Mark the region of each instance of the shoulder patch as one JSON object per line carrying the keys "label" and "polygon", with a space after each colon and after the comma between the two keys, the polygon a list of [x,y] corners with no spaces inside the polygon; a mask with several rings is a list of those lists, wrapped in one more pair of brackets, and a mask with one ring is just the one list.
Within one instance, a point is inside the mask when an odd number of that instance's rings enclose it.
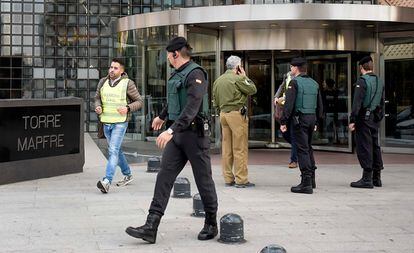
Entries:
{"label": "shoulder patch", "polygon": [[196,83],[202,84],[201,83],[203,82],[201,80],[197,79],[196,78]]}

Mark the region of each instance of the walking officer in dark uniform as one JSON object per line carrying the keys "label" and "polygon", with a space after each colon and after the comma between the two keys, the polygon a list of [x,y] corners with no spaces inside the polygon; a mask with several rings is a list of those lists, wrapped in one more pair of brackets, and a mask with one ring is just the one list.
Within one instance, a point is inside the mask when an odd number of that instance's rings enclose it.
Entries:
{"label": "walking officer in dark uniform", "polygon": [[155,243],[157,232],[161,217],[163,216],[169,200],[171,191],[176,178],[182,170],[188,161],[190,161],[197,187],[201,197],[206,215],[204,227],[198,235],[198,240],[208,240],[213,238],[218,234],[216,213],[218,205],[215,184],[212,178],[211,163],[209,153],[210,144],[209,137],[210,126],[207,119],[208,107],[208,90],[207,73],[202,67],[190,60],[191,48],[184,37],[176,37],[170,41],[167,47],[167,57],[171,67],[175,69],[168,80],[167,87],[168,105],[153,121],[152,126],[154,130],[160,130],[168,116],[167,130],[161,133],[156,140],[157,146],[164,149],[162,156],[161,169],[157,176],[153,198],[145,225],[138,227],[127,227],[126,232],[131,236],[142,239],[150,243]]}
{"label": "walking officer in dark uniform", "polygon": [[286,102],[284,106],[281,122],[280,131],[287,132],[287,125],[294,128],[294,133],[296,140],[299,167],[301,172],[301,184],[291,187],[291,191],[295,193],[301,193],[312,194],[313,190],[316,186],[315,179],[315,170],[316,168],[311,144],[313,131],[316,131],[316,125],[317,119],[321,118],[323,107],[318,83],[306,74],[307,70],[306,60],[302,58],[294,58],[291,62],[291,73],[294,77],[290,82],[287,88],[286,95]]}
{"label": "walking officer in dark uniform", "polygon": [[360,60],[359,65],[362,76],[355,82],[355,87],[349,127],[350,131],[355,131],[356,138],[356,150],[358,159],[363,171],[362,178],[359,180],[350,184],[351,187],[362,188],[382,187],[381,176],[381,171],[383,168],[383,164],[379,139],[379,126],[384,114],[384,84],[373,72],[373,62],[371,56],[366,56]]}

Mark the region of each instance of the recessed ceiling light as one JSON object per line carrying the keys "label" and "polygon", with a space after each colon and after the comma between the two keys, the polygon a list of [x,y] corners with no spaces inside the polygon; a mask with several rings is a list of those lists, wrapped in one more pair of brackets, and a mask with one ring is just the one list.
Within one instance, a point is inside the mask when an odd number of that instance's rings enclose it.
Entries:
{"label": "recessed ceiling light", "polygon": [[376,26],[372,24],[369,24],[365,26],[368,28],[374,28]]}
{"label": "recessed ceiling light", "polygon": [[286,50],[281,50],[282,53],[287,53],[291,52],[291,50],[285,49]]}
{"label": "recessed ceiling light", "polygon": [[273,23],[274,24],[270,24],[270,27],[279,27],[279,24]]}
{"label": "recessed ceiling light", "polygon": [[221,25],[218,27],[222,28],[226,28],[228,26],[224,25]]}
{"label": "recessed ceiling light", "polygon": [[328,23],[322,23],[321,26],[326,27],[330,26],[329,25]]}

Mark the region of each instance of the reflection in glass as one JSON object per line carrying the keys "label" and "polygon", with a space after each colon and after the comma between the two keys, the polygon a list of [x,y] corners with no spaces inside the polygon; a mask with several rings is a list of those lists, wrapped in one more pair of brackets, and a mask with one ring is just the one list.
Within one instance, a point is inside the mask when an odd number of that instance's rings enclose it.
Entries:
{"label": "reflection in glass", "polygon": [[386,113],[385,122],[385,145],[389,147],[393,147],[414,148],[414,81],[412,77],[412,72],[414,68],[414,59],[406,59],[404,60],[390,60],[385,62],[385,93],[386,100],[385,109]]}
{"label": "reflection in glass", "polygon": [[308,62],[308,73],[319,85],[320,90],[324,107],[324,119],[318,125],[318,130],[315,136],[314,145],[323,145],[348,147],[348,77],[348,73],[347,57],[343,58],[324,59],[310,60]]}

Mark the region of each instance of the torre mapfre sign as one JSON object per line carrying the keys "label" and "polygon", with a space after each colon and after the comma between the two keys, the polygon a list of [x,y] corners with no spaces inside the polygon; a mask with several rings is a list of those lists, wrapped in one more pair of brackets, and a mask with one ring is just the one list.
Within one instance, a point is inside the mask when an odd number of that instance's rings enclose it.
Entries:
{"label": "torre mapfre sign", "polygon": [[47,106],[0,108],[0,143],[0,162],[7,162],[45,157],[79,153],[79,141],[80,105],[62,105],[58,106]]}
{"label": "torre mapfre sign", "polygon": [[82,172],[85,158],[84,155],[83,114],[83,100],[79,98],[63,98],[59,99],[25,100],[24,99],[0,100],[0,184],[8,183],[67,174],[71,173]]}

